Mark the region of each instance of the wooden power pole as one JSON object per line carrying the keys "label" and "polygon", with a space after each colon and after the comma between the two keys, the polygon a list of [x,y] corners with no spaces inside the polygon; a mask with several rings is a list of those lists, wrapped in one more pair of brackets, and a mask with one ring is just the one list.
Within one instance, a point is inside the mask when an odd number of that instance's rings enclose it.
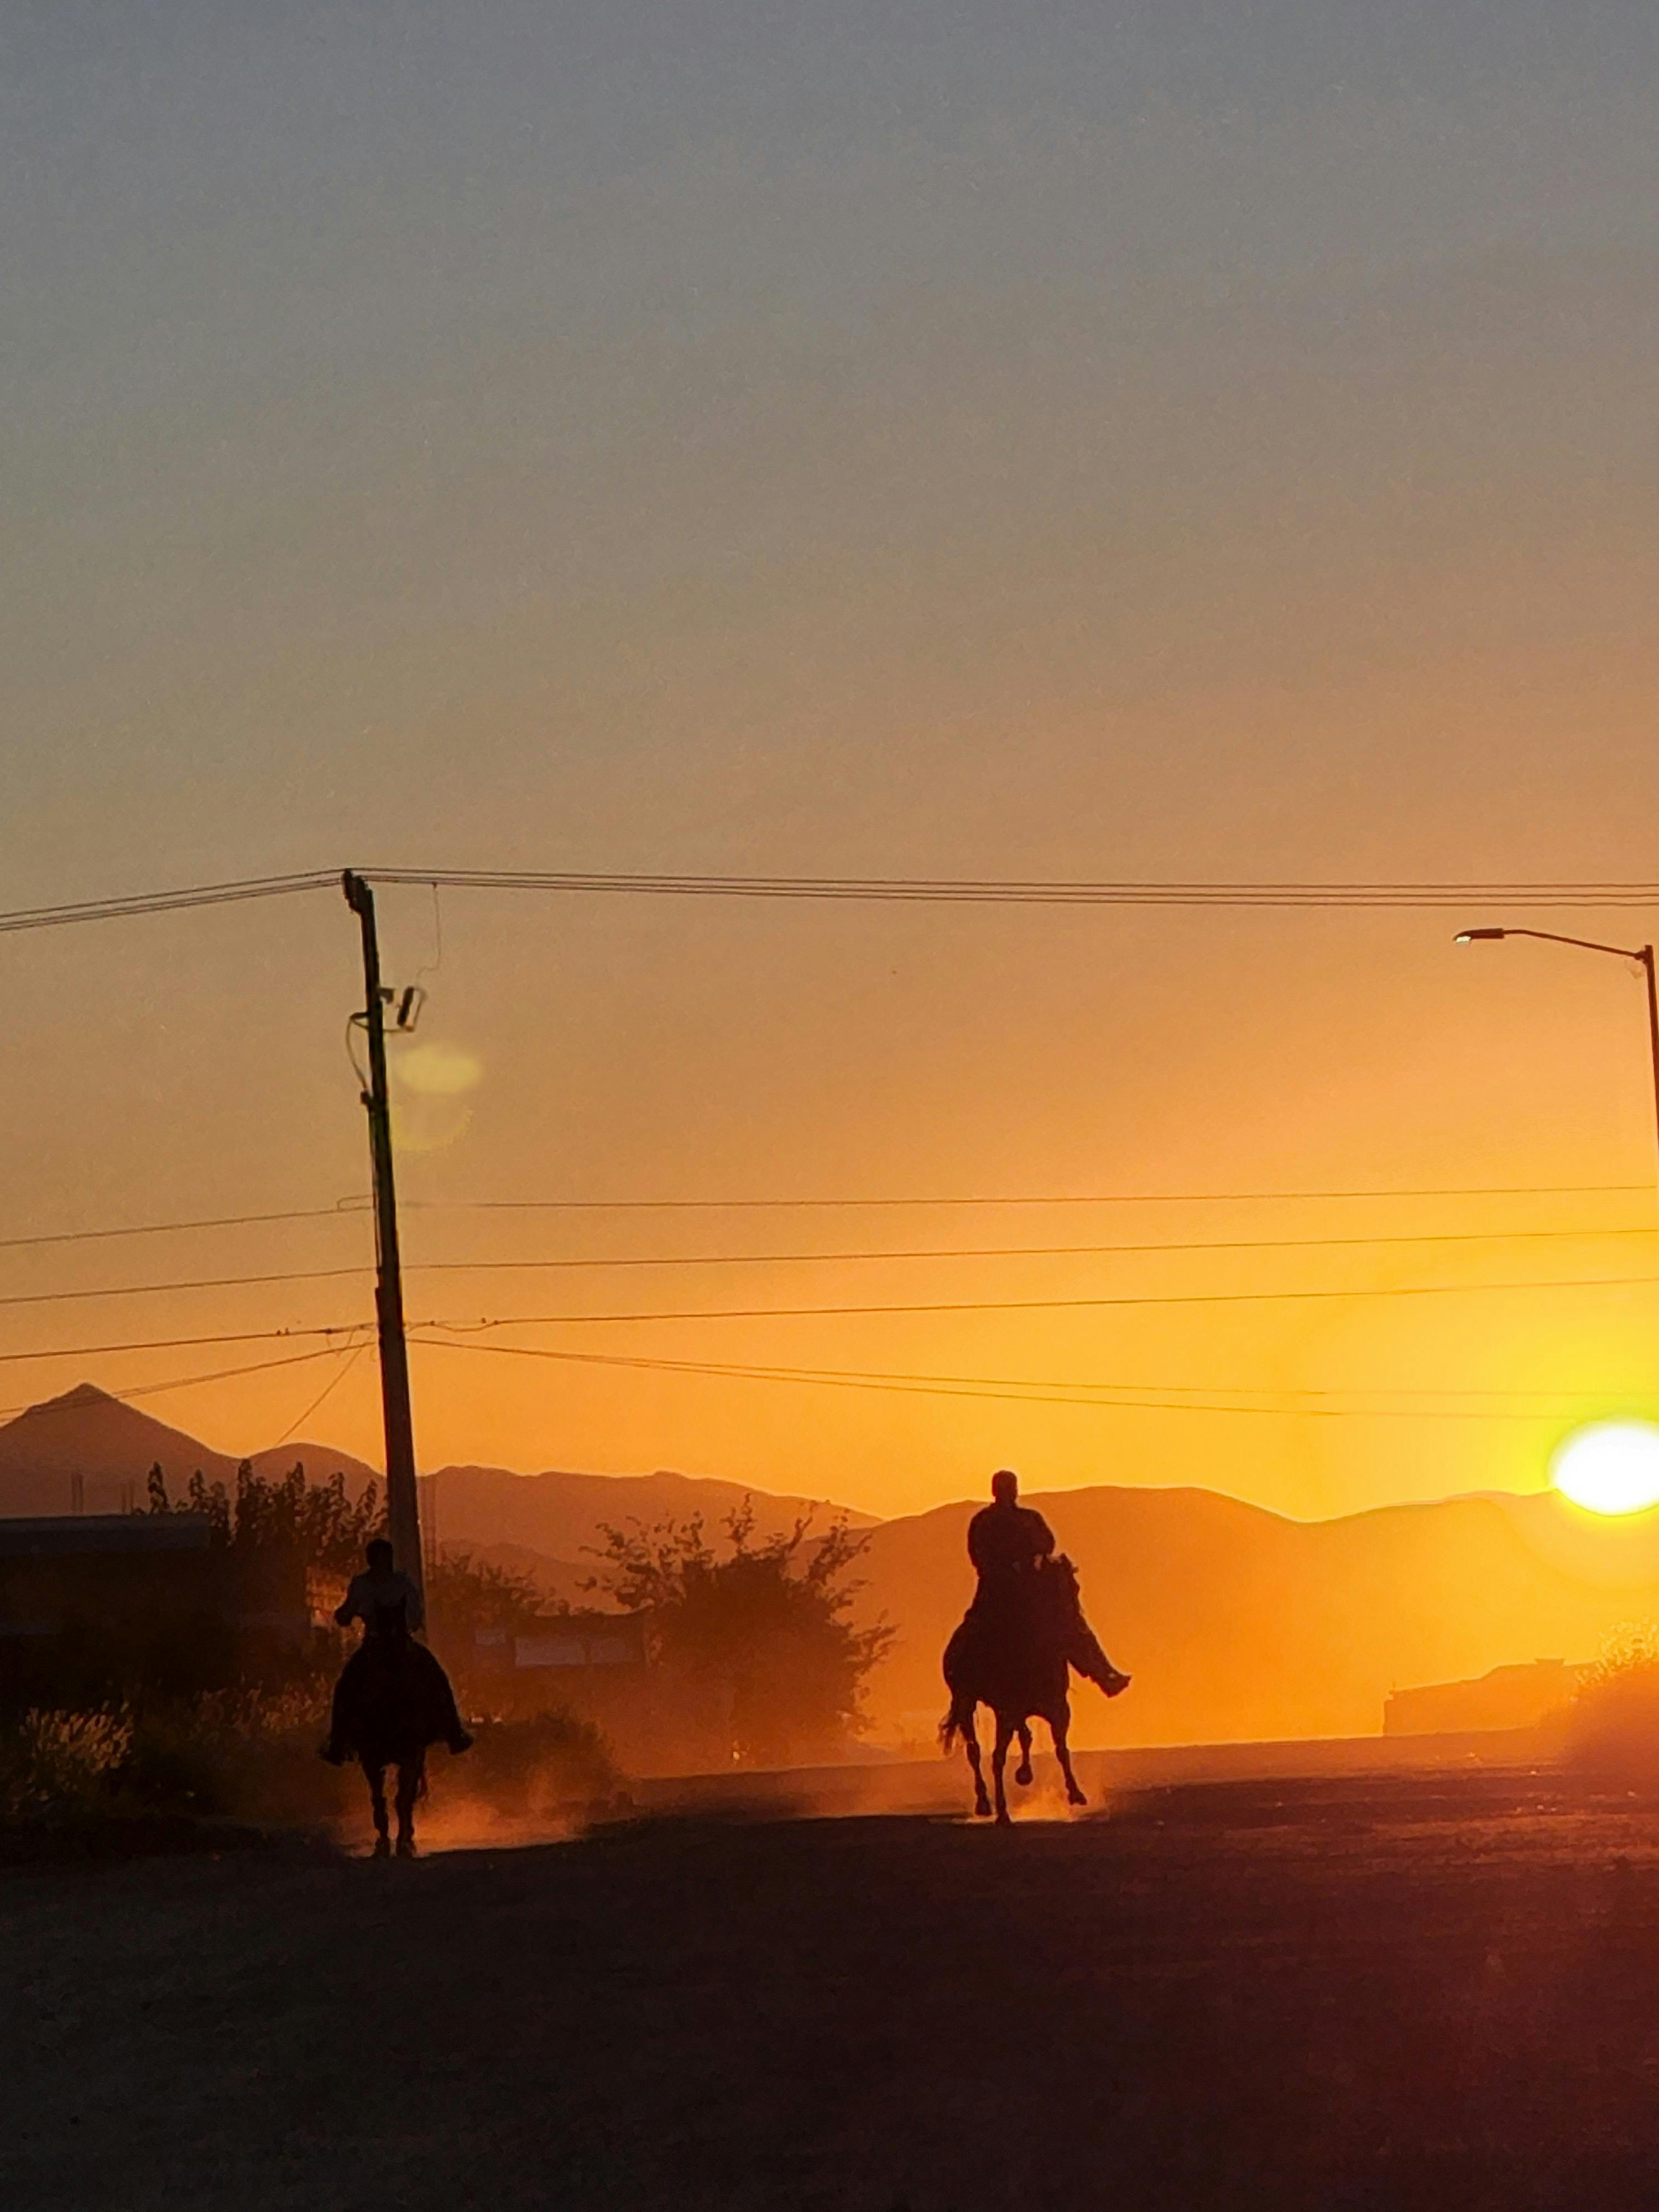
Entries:
{"label": "wooden power pole", "polygon": [[373,891],[362,877],[349,870],[343,876],[343,896],[361,926],[366,997],[362,1019],[368,1040],[368,1081],[362,1098],[368,1117],[374,1189],[377,1264],[376,1304],[383,1410],[389,1532],[397,1565],[419,1585],[424,1585],[408,1359],[404,1328],[386,1048],[385,1009],[392,994],[382,986]]}

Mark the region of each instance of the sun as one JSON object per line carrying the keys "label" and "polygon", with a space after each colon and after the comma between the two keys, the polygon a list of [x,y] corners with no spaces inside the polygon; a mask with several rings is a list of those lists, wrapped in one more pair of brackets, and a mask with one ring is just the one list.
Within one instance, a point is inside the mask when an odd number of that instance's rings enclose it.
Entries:
{"label": "sun", "polygon": [[1612,1516],[1638,1513],[1659,1504],[1659,1427],[1641,1419],[1603,1420],[1577,1430],[1559,1445],[1551,1465],[1552,1485],[1574,1504],[1598,1515]]}

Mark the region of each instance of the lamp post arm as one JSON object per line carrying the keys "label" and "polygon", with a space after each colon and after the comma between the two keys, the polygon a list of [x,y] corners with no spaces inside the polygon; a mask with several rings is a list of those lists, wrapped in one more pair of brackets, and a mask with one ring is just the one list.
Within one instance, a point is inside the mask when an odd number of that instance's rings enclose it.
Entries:
{"label": "lamp post arm", "polygon": [[1625,948],[1558,933],[1522,927],[1509,927],[1500,933],[1505,937],[1524,937],[1604,953],[1651,967],[1652,948]]}

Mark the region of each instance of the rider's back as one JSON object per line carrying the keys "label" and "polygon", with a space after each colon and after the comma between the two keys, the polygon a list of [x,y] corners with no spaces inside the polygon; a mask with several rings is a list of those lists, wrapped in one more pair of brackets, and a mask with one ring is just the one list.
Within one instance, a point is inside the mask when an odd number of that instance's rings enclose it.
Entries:
{"label": "rider's back", "polygon": [[393,1570],[362,1571],[351,1579],[344,1601],[334,1616],[342,1627],[361,1619],[368,1635],[395,1635],[420,1628],[423,1624],[423,1609],[419,1589],[407,1574]]}
{"label": "rider's back", "polygon": [[970,1559],[981,1580],[1002,1578],[1053,1554],[1055,1539],[1042,1516],[1033,1509],[1012,1502],[999,1501],[980,1510],[970,1521],[968,1532],[968,1549]]}

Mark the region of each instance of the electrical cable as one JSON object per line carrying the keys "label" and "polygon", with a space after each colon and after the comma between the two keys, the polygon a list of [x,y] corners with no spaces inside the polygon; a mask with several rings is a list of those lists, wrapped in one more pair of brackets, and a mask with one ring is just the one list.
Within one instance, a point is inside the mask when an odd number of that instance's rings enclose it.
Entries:
{"label": "electrical cable", "polygon": [[[1224,882],[722,877],[685,874],[381,868],[354,871],[374,884],[699,897],[1038,906],[1420,909],[1487,902],[1533,908],[1647,907],[1659,902],[1659,884],[1636,881],[1528,883],[1318,881]],[[343,871],[315,871],[0,912],[0,933],[208,907],[337,888]]]}
{"label": "electrical cable", "polygon": [[1046,1206],[1155,1204],[1193,1204],[1404,1199],[1618,1194],[1651,1192],[1650,1182],[1556,1185],[1431,1187],[1423,1188],[1121,1193],[1085,1194],[757,1198],[401,1201],[400,1211],[717,1211],[814,1209]]}
{"label": "electrical cable", "polygon": [[1139,1410],[1256,1415],[1272,1418],[1501,1420],[1549,1422],[1569,1417],[1574,1410],[1518,1412],[1455,1408],[1278,1407],[1177,1401],[1152,1397],[1101,1398],[1042,1389],[937,1382],[902,1376],[878,1376],[829,1370],[793,1370],[673,1361],[640,1356],[586,1354],[564,1350],[477,1344],[416,1334],[410,1341],[431,1348],[459,1349],[586,1364],[728,1379],[763,1381],[923,1395],[1071,1406],[1098,1411]]}
{"label": "electrical cable", "polygon": [[1659,1275],[1634,1277],[1545,1279],[1481,1284],[1443,1284],[1348,1289],[1320,1289],[1051,1298],[586,1313],[514,1316],[425,1324],[455,1330],[482,1330],[518,1326],[552,1326],[718,1320],[805,1318],[1115,1309],[1481,1294],[1493,1292],[1644,1287],[1659,1285]]}
{"label": "electrical cable", "polygon": [[360,1320],[343,1324],[288,1328],[67,1346],[0,1352],[0,1364],[14,1364],[100,1356],[117,1353],[273,1341],[317,1336],[351,1335],[366,1325]]}
{"label": "electrical cable", "polygon": [[1149,1243],[1078,1244],[1037,1247],[959,1248],[687,1255],[660,1256],[568,1256],[529,1260],[420,1261],[405,1263],[404,1273],[459,1273],[635,1268],[673,1268],[745,1265],[819,1264],[893,1261],[920,1262],[960,1260],[1177,1255],[1480,1243],[1607,1237],[1651,1237],[1659,1234],[1659,1224],[1595,1229],[1534,1229],[1353,1237],[1297,1237]]}
{"label": "electrical cable", "polygon": [[[1416,1189],[1282,1190],[1241,1192],[1170,1192],[1081,1194],[741,1199],[457,1200],[402,1200],[399,1212],[457,1212],[709,1211],[1055,1206],[1157,1204],[1193,1204],[1401,1199],[1477,1198],[1503,1196],[1628,1195],[1649,1191],[1649,1184],[1599,1184],[1438,1187]],[[316,1220],[356,1220],[372,1213],[372,1199],[363,1194],[328,1206],[170,1221],[0,1238],[0,1251],[82,1243],[149,1236]]]}
{"label": "electrical cable", "polygon": [[[157,1395],[199,1384],[273,1370],[325,1358],[337,1357],[362,1346],[326,1346],[289,1357],[244,1364],[191,1376],[131,1386],[114,1395],[125,1401],[134,1398]],[[0,1409],[0,1419],[37,1418],[79,1410],[76,1406],[58,1401],[43,1404],[26,1405]],[[27,1355],[0,1355],[7,1358]]]}
{"label": "electrical cable", "polygon": [[343,1363],[322,1389],[295,1418],[275,1441],[271,1449],[287,1443],[303,1425],[307,1422],[351,1372],[364,1352],[371,1348],[368,1340],[365,1340],[349,1349],[344,1346],[329,1348],[348,1353]]}
{"label": "electrical cable", "polygon": [[257,1286],[365,1276],[374,1271],[368,1262],[355,1266],[216,1279],[202,1279],[165,1283],[0,1296],[0,1308],[79,1302],[105,1298],[160,1295],[167,1293]]}
{"label": "electrical cable", "polygon": [[342,1201],[331,1207],[303,1209],[228,1217],[201,1218],[173,1222],[0,1238],[0,1250],[64,1245],[159,1234],[321,1219],[356,1219],[368,1210],[369,1201],[366,1200]]}

